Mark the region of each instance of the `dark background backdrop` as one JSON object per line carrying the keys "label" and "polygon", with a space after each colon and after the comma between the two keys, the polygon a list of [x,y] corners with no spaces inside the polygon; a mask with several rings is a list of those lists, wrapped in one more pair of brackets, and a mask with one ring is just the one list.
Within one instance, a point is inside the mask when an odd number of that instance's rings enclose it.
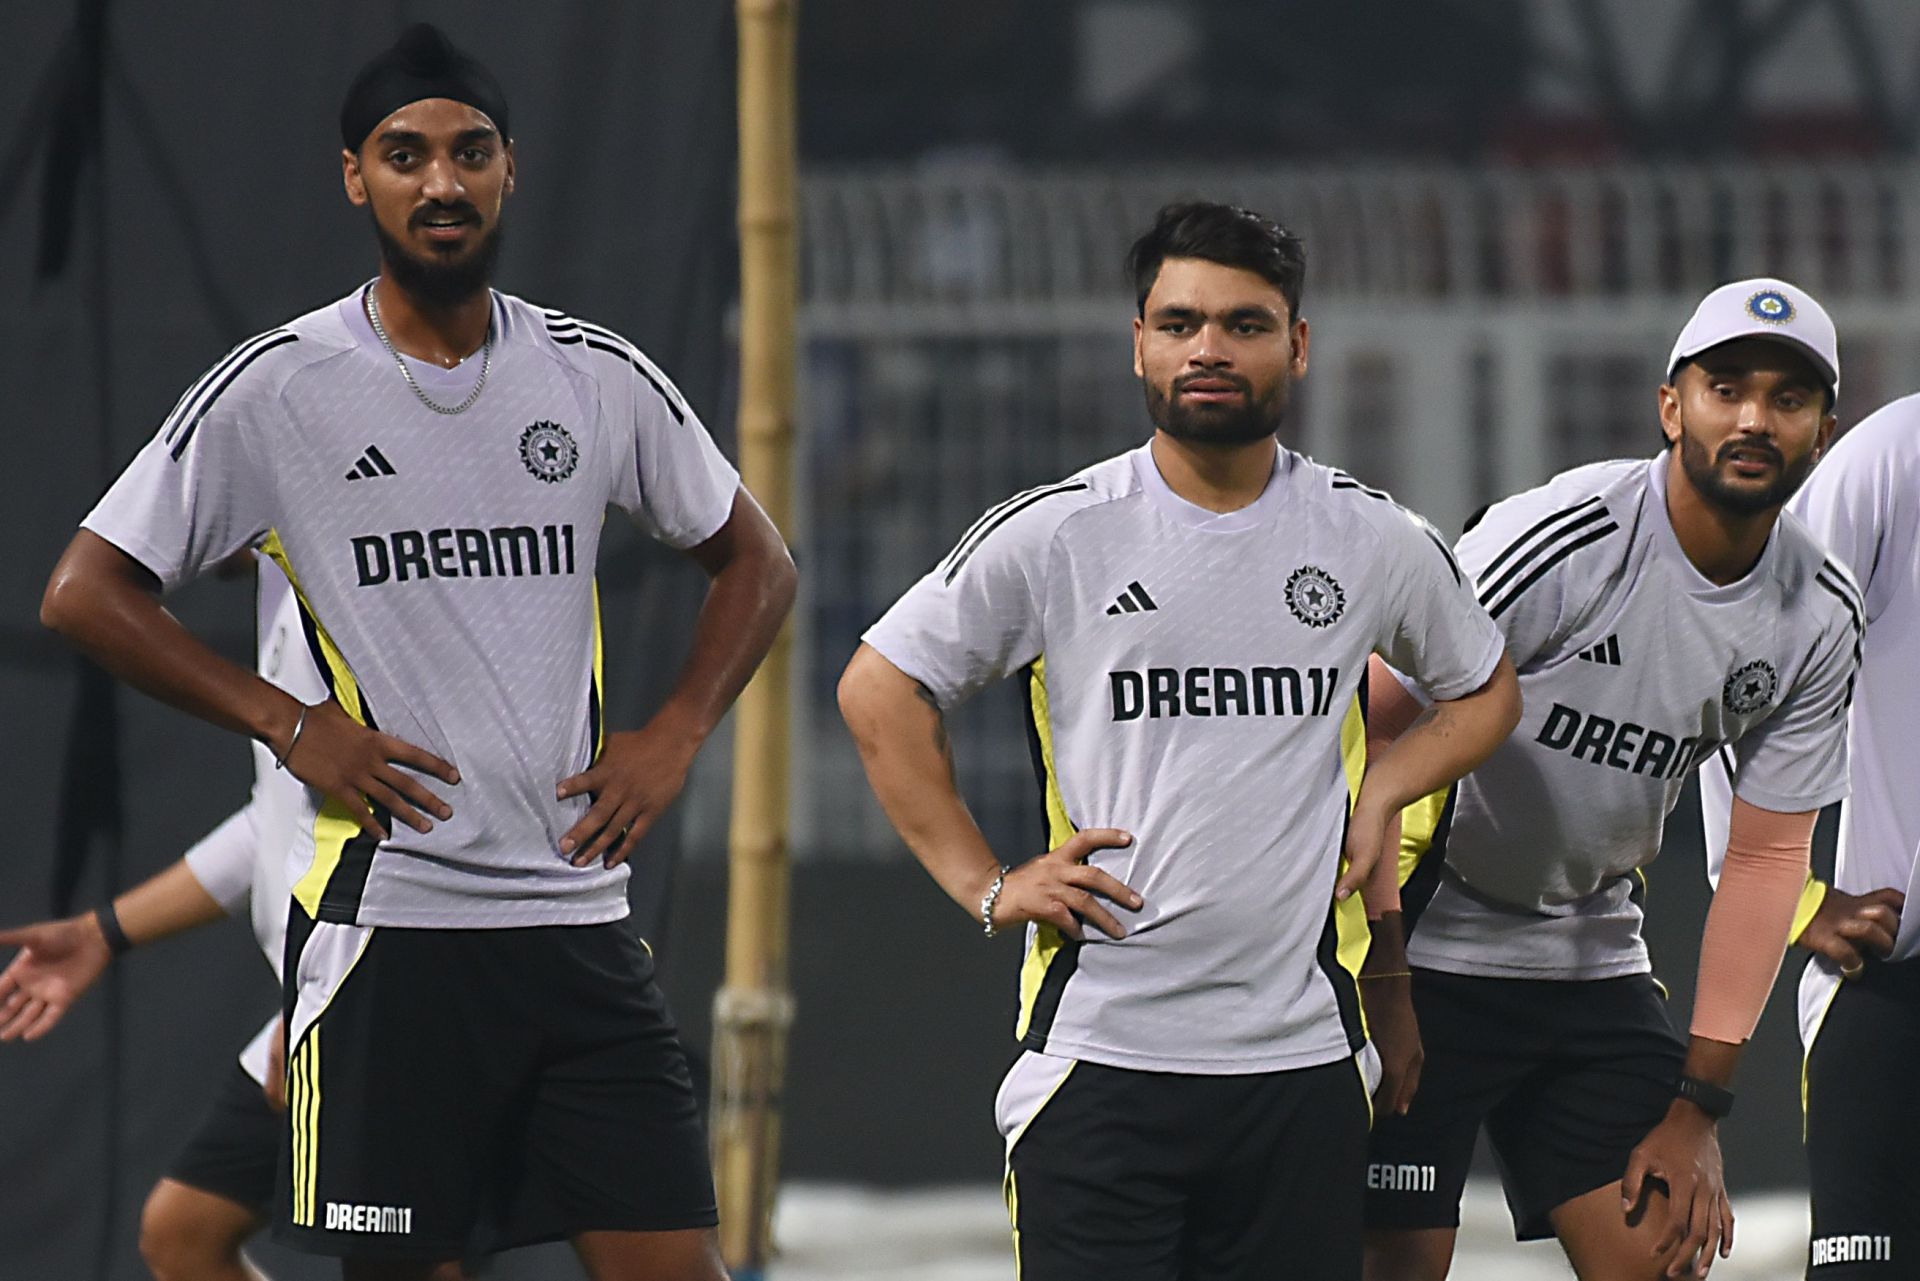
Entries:
{"label": "dark background backdrop", "polygon": [[[208,0],[189,6],[89,1],[0,7],[0,386],[6,389],[0,497],[9,547],[0,561],[0,761],[11,833],[0,859],[0,922],[45,916],[64,865],[84,906],[161,868],[245,799],[249,758],[237,741],[126,691],[83,708],[81,667],[35,621],[44,578],[80,517],[192,379],[239,339],[340,296],[376,269],[365,217],[340,196],[336,111],[346,79],[407,20],[433,18],[494,67],[513,102],[519,170],[499,285],[622,330],[662,363],[731,452],[727,312],[733,297],[733,22],[723,0],[455,4],[348,1],[303,9]],[[1023,161],[1421,156],[1452,161],[1825,147],[1905,152],[1913,130],[1875,79],[1793,132],[1736,70],[1740,54],[1789,36],[1773,6],[1722,6],[1735,16],[1692,35],[1699,64],[1660,95],[1627,92],[1615,39],[1542,52],[1533,7],[1508,0],[1423,5],[1222,0],[1154,6],[1194,32],[1194,48],[1147,76],[1102,79],[1102,24],[1124,5],[990,1],[941,8],[882,0],[810,0],[801,7],[804,158],[835,165],[981,153]],[[892,862],[805,861],[795,869],[794,984],[799,1001],[786,1114],[788,1176],[891,1184],[993,1180],[1000,1160],[988,1103],[1011,1048],[1017,942],[983,943],[902,852]],[[132,1248],[139,1201],[201,1114],[212,1084],[275,1001],[248,931],[238,924],[136,954],[45,1043],[0,1047],[0,1280],[142,1275]],[[615,525],[604,560],[611,721],[636,724],[677,666],[701,586],[699,574]],[[725,869],[717,848],[682,851],[668,824],[637,862],[636,901],[692,1049],[704,1052],[724,926]],[[1783,983],[1763,1025],[1725,1141],[1735,1182],[1751,1188],[1801,1182],[1791,982]],[[1684,1024],[1705,891],[1690,794],[1652,878],[1649,931]],[[187,622],[242,662],[252,647],[248,587],[204,582],[174,602]],[[1543,76],[1576,88],[1542,98]]]}

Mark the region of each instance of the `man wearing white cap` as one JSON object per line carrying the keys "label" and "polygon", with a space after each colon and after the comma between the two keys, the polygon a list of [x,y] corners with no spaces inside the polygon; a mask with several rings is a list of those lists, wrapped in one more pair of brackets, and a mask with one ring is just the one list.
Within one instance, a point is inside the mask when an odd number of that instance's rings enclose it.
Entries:
{"label": "man wearing white cap", "polygon": [[[1760,1015],[1796,921],[1817,811],[1847,792],[1846,715],[1859,663],[1861,597],[1850,574],[1784,505],[1832,436],[1839,369],[1833,324],[1816,301],[1785,281],[1758,278],[1723,286],[1704,298],[1674,346],[1657,404],[1667,449],[1658,456],[1582,466],[1491,507],[1458,543],[1458,559],[1504,635],[1523,688],[1523,720],[1507,743],[1456,787],[1404,812],[1401,868],[1368,887],[1371,914],[1403,913],[1407,979],[1374,962],[1366,996],[1382,1031],[1417,1024],[1426,1051],[1417,1098],[1404,1076],[1382,1100],[1368,1171],[1368,1276],[1373,1281],[1445,1277],[1474,1138],[1484,1124],[1499,1162],[1520,1239],[1556,1236],[1583,1279],[1702,1275],[1733,1243],[1715,1124],[1731,1109],[1733,1068]],[[1641,933],[1642,868],[1658,854],[1664,820],[1696,765],[1724,749],[1739,780],[1725,873],[1705,926],[1690,1043],[1671,1027]],[[1375,672],[1369,734],[1388,740],[1421,710],[1402,682]],[[1388,1062],[1420,1062],[1418,1053],[1382,1047]]]}

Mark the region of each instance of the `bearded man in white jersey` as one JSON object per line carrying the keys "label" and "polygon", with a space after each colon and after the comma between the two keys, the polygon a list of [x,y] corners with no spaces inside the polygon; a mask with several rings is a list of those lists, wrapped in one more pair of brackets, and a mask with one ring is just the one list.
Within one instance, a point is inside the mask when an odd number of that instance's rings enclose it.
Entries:
{"label": "bearded man in white jersey", "polygon": [[[342,1257],[347,1278],[422,1278],[452,1260],[535,1241],[568,1239],[596,1281],[710,1281],[719,1276],[712,1183],[688,1072],[644,945],[626,929],[625,857],[683,786],[693,756],[764,655],[793,597],[794,569],[781,539],[666,376],[618,334],[490,290],[488,281],[515,169],[505,96],[487,70],[422,24],[366,66],[349,87],[340,117],[346,196],[371,213],[382,255],[376,281],[239,347],[195,385],[85,522],[49,582],[42,619],[126,680],[191,713],[259,740],[307,787],[293,856],[285,972],[289,1140],[276,1197],[276,1235],[295,1248]],[[609,734],[603,724],[598,603],[591,573],[608,505],[695,559],[713,578],[687,662],[660,712],[639,731]],[[216,655],[163,610],[160,595],[244,546],[258,546],[286,570],[330,698],[307,705]]]}
{"label": "bearded man in white jersey", "polygon": [[[1798,1014],[1805,1059],[1801,1078],[1812,1216],[1807,1275],[1812,1281],[1911,1278],[1920,1255],[1914,1210],[1920,1203],[1920,1110],[1913,1103],[1913,1066],[1920,1058],[1920,920],[1903,909],[1920,884],[1920,787],[1915,787],[1911,739],[1920,718],[1920,425],[1920,397],[1908,396],[1869,415],[1836,443],[1790,506],[1852,570],[1862,591],[1865,627],[1861,673],[1850,716],[1852,793],[1843,804],[1832,885],[1809,885],[1819,910],[1798,940],[1813,955],[1800,976]],[[1728,818],[1739,783],[1737,764],[1721,754],[1700,772],[1711,871],[1717,881],[1724,866]]]}
{"label": "bearded man in white jersey", "polygon": [[[1667,450],[1657,457],[1581,466],[1488,509],[1455,547],[1519,670],[1525,708],[1515,735],[1455,788],[1406,812],[1401,868],[1383,867],[1368,890],[1370,909],[1406,924],[1410,980],[1375,984],[1368,995],[1401,1008],[1385,1025],[1417,1028],[1426,1052],[1417,1083],[1404,1081],[1374,1134],[1367,1176],[1369,1281],[1436,1281],[1449,1271],[1461,1192],[1478,1130],[1488,1130],[1521,1240],[1556,1236],[1584,1281],[1702,1274],[1733,1245],[1716,1125],[1731,1110],[1733,1069],[1757,1022],[1797,919],[1817,811],[1846,793],[1846,717],[1859,660],[1859,592],[1847,570],[1783,507],[1832,435],[1840,366],[1833,325],[1817,302],[1793,285],[1765,277],[1721,286],[1702,301],[1674,346],[1657,404]],[[1690,1042],[1672,1029],[1641,933],[1642,868],[1658,854],[1664,820],[1696,765],[1723,750],[1737,762],[1740,784],[1726,874],[1705,925]],[[1373,730],[1385,741],[1419,709],[1415,695],[1384,671],[1372,682]]]}
{"label": "bearded man in white jersey", "polygon": [[[1025,1281],[1349,1281],[1360,1273],[1359,1192],[1372,1071],[1355,978],[1368,942],[1357,886],[1379,855],[1387,821],[1424,781],[1457,777],[1493,749],[1514,723],[1514,681],[1494,629],[1430,525],[1352,478],[1280,447],[1276,439],[1293,383],[1307,371],[1309,331],[1299,312],[1305,258],[1297,238],[1248,210],[1204,203],[1166,207],[1130,254],[1138,302],[1133,355],[1155,431],[1149,444],[996,506],[868,632],[840,682],[841,705],[880,803],[929,873],[987,936],[1025,926],[1018,1059],[997,1099],[1018,1270]],[[956,789],[943,713],[987,684],[1017,673],[1024,677],[1049,846],[1037,858],[991,850]],[[1436,698],[1435,711],[1367,771],[1360,692],[1369,654],[1407,664]]]}

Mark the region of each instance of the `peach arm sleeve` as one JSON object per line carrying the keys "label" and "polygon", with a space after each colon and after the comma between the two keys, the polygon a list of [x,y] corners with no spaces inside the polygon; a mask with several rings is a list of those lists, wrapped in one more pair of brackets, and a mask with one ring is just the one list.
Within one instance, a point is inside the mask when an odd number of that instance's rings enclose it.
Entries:
{"label": "peach arm sleeve", "polygon": [[1703,934],[1691,1032],[1696,1036],[1734,1045],[1750,1039],[1779,971],[1807,882],[1816,811],[1788,814],[1765,810],[1735,797],[1732,805],[1727,854]]}

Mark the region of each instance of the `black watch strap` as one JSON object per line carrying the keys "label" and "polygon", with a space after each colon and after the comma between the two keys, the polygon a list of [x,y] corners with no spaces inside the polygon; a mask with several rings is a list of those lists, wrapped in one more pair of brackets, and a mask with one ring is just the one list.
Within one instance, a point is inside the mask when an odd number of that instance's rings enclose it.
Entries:
{"label": "black watch strap", "polygon": [[1726,1117],[1732,1110],[1735,1098],[1732,1091],[1692,1076],[1683,1075],[1679,1079],[1675,1089],[1676,1096],[1693,1104],[1710,1117],[1717,1120]]}

